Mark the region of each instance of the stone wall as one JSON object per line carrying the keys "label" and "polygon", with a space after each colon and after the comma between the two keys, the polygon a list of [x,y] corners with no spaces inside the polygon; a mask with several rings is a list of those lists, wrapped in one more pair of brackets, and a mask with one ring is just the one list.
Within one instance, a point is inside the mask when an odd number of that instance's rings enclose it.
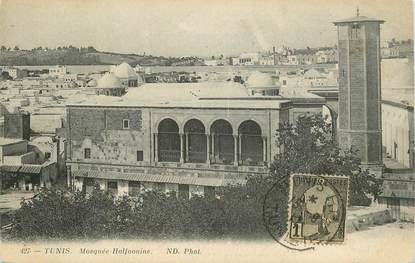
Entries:
{"label": "stone wall", "polygon": [[[145,132],[142,132],[143,127],[142,114],[142,110],[118,109],[86,108],[69,108],[69,122],[68,133],[70,138],[69,155],[72,160],[84,160],[84,149],[87,148],[91,149],[91,160],[102,162],[109,162],[137,164],[137,151],[142,151],[149,153],[150,143],[150,135],[147,127],[144,127]],[[123,119],[130,119],[130,129],[123,129]],[[146,154],[143,161],[150,162],[150,153]]]}
{"label": "stone wall", "polygon": [[[237,135],[240,124],[247,120],[254,120],[261,128],[262,136],[266,137],[267,160],[271,160],[277,151],[275,143],[276,139],[276,131],[281,123],[279,109],[272,110],[236,109],[224,111],[220,109],[196,109],[174,108],[148,108],[92,107],[68,107],[67,112],[68,126],[67,131],[68,137],[68,158],[72,160],[84,160],[84,148],[91,148],[91,160],[95,162],[105,162],[142,165],[154,162],[154,133],[157,133],[159,123],[166,118],[172,119],[178,124],[180,133],[184,133],[184,124],[191,119],[198,119],[204,124],[206,133],[210,133],[210,128],[215,120],[224,119],[232,125],[233,133]],[[130,119],[130,129],[123,129],[123,119]],[[143,151],[143,162],[137,162],[137,151]],[[285,110],[284,120],[288,120],[287,110]]]}
{"label": "stone wall", "polygon": [[30,114],[23,114],[21,113],[11,114],[8,113],[3,116],[4,117],[4,121],[2,125],[2,127],[0,127],[0,137],[13,138],[20,139],[24,139],[28,140],[30,137]]}

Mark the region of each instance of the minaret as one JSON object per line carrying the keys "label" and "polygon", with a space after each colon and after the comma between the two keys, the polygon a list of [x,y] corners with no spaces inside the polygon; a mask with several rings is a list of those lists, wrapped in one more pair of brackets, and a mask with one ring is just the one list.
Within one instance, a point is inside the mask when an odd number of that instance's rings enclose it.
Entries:
{"label": "minaret", "polygon": [[385,21],[361,16],[357,7],[357,16],[349,19],[333,22],[338,28],[339,75],[339,124],[338,139],[340,147],[347,148],[353,147],[358,150],[358,154],[361,159],[362,166],[368,168],[373,172],[380,175],[382,170],[381,102],[380,32],[380,25]]}

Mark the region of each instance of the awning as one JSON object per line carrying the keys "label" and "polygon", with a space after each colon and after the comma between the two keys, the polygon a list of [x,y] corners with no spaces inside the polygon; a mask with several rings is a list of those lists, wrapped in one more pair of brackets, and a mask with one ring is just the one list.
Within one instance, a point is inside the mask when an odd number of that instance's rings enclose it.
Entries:
{"label": "awning", "polygon": [[411,190],[396,190],[384,189],[381,195],[379,196],[384,197],[391,197],[404,198],[415,199],[415,191]]}
{"label": "awning", "polygon": [[39,174],[41,172],[42,166],[43,165],[23,165],[18,172],[21,173],[26,173]]}
{"label": "awning", "polygon": [[215,178],[201,177],[185,176],[163,175],[133,173],[106,172],[91,170],[77,170],[72,172],[73,177],[95,178],[99,179],[116,180],[138,181],[143,182],[156,182],[163,183],[186,184],[192,185],[211,186],[220,186],[240,184],[243,184],[247,181],[244,179],[235,179]]}
{"label": "awning", "polygon": [[1,166],[0,169],[0,171],[9,172],[17,172],[19,170],[21,166],[17,165],[6,165],[8,166],[4,165],[6,166]]}
{"label": "awning", "polygon": [[21,173],[36,174],[40,174],[43,166],[41,165],[4,165],[0,167],[0,171],[16,173]]}

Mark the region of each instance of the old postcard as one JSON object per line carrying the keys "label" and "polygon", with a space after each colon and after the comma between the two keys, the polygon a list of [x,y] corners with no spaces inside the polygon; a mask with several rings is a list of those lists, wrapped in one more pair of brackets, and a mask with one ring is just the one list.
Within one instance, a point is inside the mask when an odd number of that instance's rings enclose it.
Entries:
{"label": "old postcard", "polygon": [[248,0],[213,1],[187,0],[0,0],[0,262],[348,262],[413,262],[415,258],[414,78],[413,5],[412,0],[368,0],[364,1]]}

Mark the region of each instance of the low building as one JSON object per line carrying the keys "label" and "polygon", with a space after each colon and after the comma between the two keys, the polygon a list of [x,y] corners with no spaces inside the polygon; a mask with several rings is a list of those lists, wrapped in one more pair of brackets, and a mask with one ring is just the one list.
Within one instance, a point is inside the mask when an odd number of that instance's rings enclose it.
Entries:
{"label": "low building", "polygon": [[9,189],[16,190],[30,191],[39,189],[41,187],[50,187],[56,179],[56,163],[48,161],[41,163],[38,158],[40,158],[35,151],[31,150],[26,140],[13,139],[0,137],[0,160],[1,190]]}
{"label": "low building", "polygon": [[273,55],[263,55],[265,56],[260,56],[259,63],[259,65],[275,65],[275,59]]}
{"label": "low building", "polygon": [[0,103],[0,137],[19,139],[24,139],[28,140],[30,137],[30,115],[28,112],[24,112],[17,109],[17,107],[11,107],[14,109],[9,109],[4,105]]}
{"label": "low building", "polygon": [[286,60],[282,63],[285,65],[299,65],[300,63],[298,56],[293,54],[291,54],[286,56]]}
{"label": "low building", "polygon": [[393,218],[402,221],[414,222],[415,214],[415,174],[413,170],[411,171],[401,171],[389,172],[384,174],[383,183],[383,190],[380,196],[378,201],[380,205],[389,208],[392,214]]}
{"label": "low building", "polygon": [[[299,65],[310,65],[315,64],[317,59],[315,53],[317,52],[313,49],[309,48],[305,49],[300,49],[294,50],[293,54],[291,55],[296,57],[295,61],[297,61]],[[292,61],[292,57],[288,59]]]}
{"label": "low building", "polygon": [[67,74],[59,76],[59,78],[63,79],[66,82],[76,82],[78,79],[78,75],[76,74]]}
{"label": "low building", "polygon": [[3,67],[2,70],[3,72],[7,72],[10,77],[14,80],[19,79],[21,79],[27,76],[28,75],[26,70],[24,70],[14,67]]}
{"label": "low building", "polygon": [[218,66],[218,61],[215,59],[205,59],[204,62],[205,65],[208,66]]}
{"label": "low building", "polygon": [[56,65],[58,66],[56,66],[49,68],[49,76],[56,78],[60,78],[68,73],[66,66]]}
{"label": "low building", "polygon": [[338,55],[336,50],[334,49],[323,49],[325,50],[321,50],[316,53],[316,62],[317,64],[336,63],[338,62]]}
{"label": "low building", "polygon": [[238,65],[243,65],[247,66],[252,65],[257,65],[259,64],[260,54],[258,53],[244,53],[239,56],[239,61]]}
{"label": "low building", "polygon": [[382,114],[382,140],[385,156],[399,163],[406,168],[414,168],[414,121],[414,84],[413,59],[398,58],[396,59],[388,59],[382,60]]}
{"label": "low building", "polygon": [[382,140],[384,149],[383,152],[384,156],[394,160],[407,168],[414,168],[414,107],[408,103],[402,102],[397,102],[389,100],[382,100]]}
{"label": "low building", "polygon": [[239,65],[239,57],[231,57],[230,60],[230,65],[236,66]]}

